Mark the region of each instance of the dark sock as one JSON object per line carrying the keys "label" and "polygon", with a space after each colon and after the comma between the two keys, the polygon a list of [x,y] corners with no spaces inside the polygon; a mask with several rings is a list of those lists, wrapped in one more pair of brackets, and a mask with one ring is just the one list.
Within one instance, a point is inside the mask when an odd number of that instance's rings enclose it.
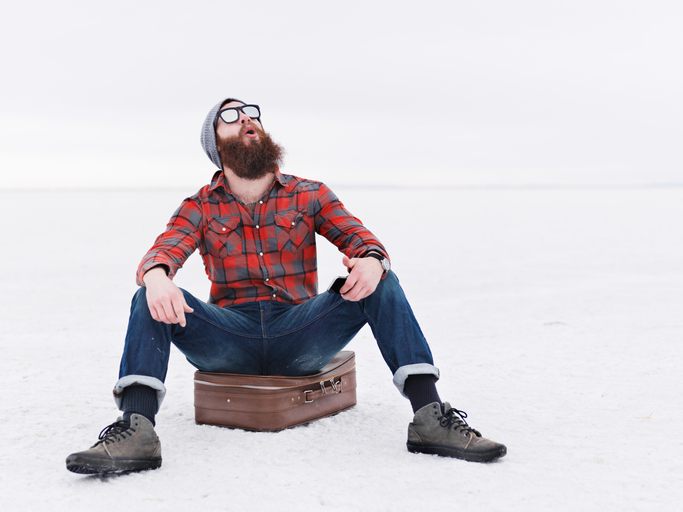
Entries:
{"label": "dark sock", "polygon": [[419,374],[415,375],[410,375],[406,380],[404,386],[404,393],[410,400],[414,413],[423,407],[434,402],[441,404],[441,400],[436,389],[436,376],[429,374]]}
{"label": "dark sock", "polygon": [[132,385],[125,388],[123,398],[123,421],[130,421],[131,414],[139,414],[149,419],[155,426],[155,416],[158,406],[157,393],[155,389],[142,385]]}

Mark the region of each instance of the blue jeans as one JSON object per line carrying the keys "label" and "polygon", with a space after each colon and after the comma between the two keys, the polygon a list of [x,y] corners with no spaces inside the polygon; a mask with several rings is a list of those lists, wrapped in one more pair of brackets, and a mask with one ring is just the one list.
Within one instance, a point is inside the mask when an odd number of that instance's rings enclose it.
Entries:
{"label": "blue jeans", "polygon": [[183,290],[186,301],[195,312],[186,314],[186,326],[164,324],[152,318],[147,304],[145,288],[139,289],[133,299],[118,381],[113,392],[120,409],[124,388],[133,384],[147,385],[157,391],[158,406],[165,396],[165,383],[171,343],[175,344],[193,366],[202,371],[259,375],[309,375],[320,369],[345,347],[367,322],[370,326],[382,355],[394,376],[394,383],[402,394],[406,377],[415,374],[431,374],[438,378],[440,372],[433,365],[432,354],[395,274],[391,271],[380,283],[373,294],[358,302],[345,301],[339,294],[325,292],[297,306],[275,301],[262,301],[240,304],[222,308],[202,301]]}

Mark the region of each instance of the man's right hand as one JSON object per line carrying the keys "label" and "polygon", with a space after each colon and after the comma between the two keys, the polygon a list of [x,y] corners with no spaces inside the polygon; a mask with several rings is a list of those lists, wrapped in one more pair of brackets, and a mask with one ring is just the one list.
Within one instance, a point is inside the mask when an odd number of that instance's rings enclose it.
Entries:
{"label": "man's right hand", "polygon": [[151,315],[154,320],[169,324],[179,324],[184,328],[186,324],[185,313],[192,313],[193,309],[186,303],[183,293],[167,275],[164,267],[154,267],[145,273],[142,279],[146,288],[146,298]]}

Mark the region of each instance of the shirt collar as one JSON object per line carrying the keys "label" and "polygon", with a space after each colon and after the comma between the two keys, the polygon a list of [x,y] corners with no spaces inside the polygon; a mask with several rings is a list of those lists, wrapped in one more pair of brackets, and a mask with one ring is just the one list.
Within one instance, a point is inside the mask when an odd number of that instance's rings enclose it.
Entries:
{"label": "shirt collar", "polygon": [[276,181],[280,183],[287,192],[291,192],[294,188],[294,184],[292,183],[291,176],[284,175],[279,171],[279,165],[275,172],[275,178],[274,182]]}
{"label": "shirt collar", "polygon": [[[212,192],[219,187],[221,187],[229,193],[230,189],[224,175],[223,170],[219,170],[213,175],[209,189]],[[273,180],[273,184],[277,182],[288,192],[291,192],[293,188],[290,177],[282,174],[278,167],[274,173],[275,179]]]}

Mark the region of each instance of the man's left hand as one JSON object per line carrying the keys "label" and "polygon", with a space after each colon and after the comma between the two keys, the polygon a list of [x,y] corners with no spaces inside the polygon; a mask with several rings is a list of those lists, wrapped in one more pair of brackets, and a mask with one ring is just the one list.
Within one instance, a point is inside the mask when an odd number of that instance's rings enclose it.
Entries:
{"label": "man's left hand", "polygon": [[343,298],[350,301],[359,301],[371,295],[375,290],[381,279],[383,272],[382,264],[375,258],[349,258],[344,256],[342,262],[350,271],[349,275],[344,285],[340,291]]}

